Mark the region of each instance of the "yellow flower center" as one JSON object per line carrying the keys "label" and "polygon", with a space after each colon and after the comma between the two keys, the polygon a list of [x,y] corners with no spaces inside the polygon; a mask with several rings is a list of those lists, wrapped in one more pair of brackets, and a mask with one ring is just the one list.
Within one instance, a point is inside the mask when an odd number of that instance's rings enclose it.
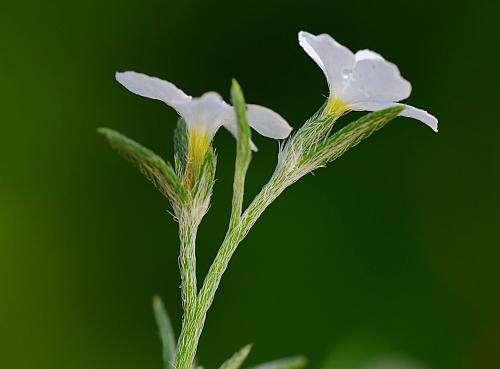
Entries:
{"label": "yellow flower center", "polygon": [[344,113],[349,110],[349,106],[343,102],[340,98],[334,95],[329,98],[329,99],[327,104],[324,110],[324,114],[327,115],[335,115],[338,117],[340,116]]}
{"label": "yellow flower center", "polygon": [[184,183],[187,188],[191,189],[194,185],[201,169],[202,164],[211,141],[211,136],[205,132],[192,129],[193,128],[188,128],[188,154],[186,168],[184,176]]}

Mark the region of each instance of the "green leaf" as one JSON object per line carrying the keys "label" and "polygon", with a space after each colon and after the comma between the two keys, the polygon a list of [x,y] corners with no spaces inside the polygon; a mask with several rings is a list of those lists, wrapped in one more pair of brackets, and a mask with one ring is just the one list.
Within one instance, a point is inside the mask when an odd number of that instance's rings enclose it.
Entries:
{"label": "green leaf", "polygon": [[235,172],[233,186],[233,190],[232,209],[230,223],[230,228],[231,228],[238,223],[241,217],[246,173],[248,169],[251,159],[250,137],[251,135],[249,126],[246,115],[246,105],[242,91],[237,81],[233,79],[231,90],[231,96],[235,111],[237,120],[237,145],[235,167]]}
{"label": "green leaf", "polygon": [[170,319],[162,301],[160,297],[154,295],[153,302],[153,308],[162,344],[163,360],[165,369],[173,369],[176,359],[176,344],[174,332],[171,323]]}
{"label": "green leaf", "polygon": [[238,369],[242,364],[249,354],[251,350],[252,346],[252,344],[248,344],[241,349],[237,352],[220,366],[219,369]]}
{"label": "green leaf", "polygon": [[138,167],[142,174],[166,197],[172,202],[172,205],[179,206],[186,198],[187,194],[170,163],[166,163],[162,158],[143,146],[120,133],[108,128],[99,128],[98,132],[104,136],[113,148],[114,148],[125,158]]}
{"label": "green leaf", "polygon": [[317,147],[314,151],[309,154],[299,163],[299,167],[307,167],[313,170],[326,164],[338,158],[351,148],[358,144],[363,140],[367,138],[373,133],[383,127],[392,120],[397,117],[404,108],[399,106],[368,114],[353,122],[348,125],[334,134]]}
{"label": "green leaf", "polygon": [[188,132],[186,123],[183,118],[179,118],[176,128],[174,131],[174,154],[175,157],[176,171],[180,177],[183,175],[186,166],[188,154]]}
{"label": "green leaf", "polygon": [[297,356],[295,357],[291,357],[260,364],[251,368],[252,369],[301,369],[306,366],[307,362],[306,358],[302,356]]}

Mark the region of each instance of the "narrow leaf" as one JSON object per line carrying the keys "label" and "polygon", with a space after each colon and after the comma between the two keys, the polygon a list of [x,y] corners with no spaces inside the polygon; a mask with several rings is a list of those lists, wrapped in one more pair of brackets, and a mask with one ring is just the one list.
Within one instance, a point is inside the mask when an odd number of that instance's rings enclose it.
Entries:
{"label": "narrow leaf", "polygon": [[220,366],[219,369],[238,369],[242,364],[249,354],[251,350],[252,346],[252,344],[248,344],[241,349],[237,352]]}
{"label": "narrow leaf", "polygon": [[286,358],[260,364],[251,368],[252,369],[301,369],[306,366],[307,362],[306,358],[302,356],[298,356],[294,357]]}
{"label": "narrow leaf", "polygon": [[250,137],[251,133],[246,114],[246,105],[242,91],[240,86],[237,81],[233,79],[232,83],[231,92],[231,96],[232,102],[234,106],[235,111],[237,120],[237,130],[238,134],[237,145],[237,155],[243,163],[250,161],[251,152],[250,147]]}
{"label": "narrow leaf", "polygon": [[367,138],[373,133],[383,127],[393,119],[397,117],[404,107],[394,107],[388,109],[368,114],[353,122],[342,129],[335,133],[302,160],[298,167],[306,166],[312,170],[324,165],[336,159],[342,155],[348,150]]}
{"label": "narrow leaf", "polygon": [[174,367],[176,358],[176,345],[174,332],[171,323],[170,319],[162,301],[160,297],[156,296],[153,299],[153,308],[157,324],[159,330],[159,334],[162,342],[162,348],[164,367],[166,369],[171,369]]}
{"label": "narrow leaf", "polygon": [[186,193],[179,179],[170,163],[166,163],[162,158],[140,144],[117,132],[108,128],[99,128],[98,132],[104,136],[113,148],[114,148],[125,158],[138,167],[141,172],[147,179],[151,181],[156,188],[171,201],[173,205],[177,205],[186,198]]}
{"label": "narrow leaf", "polygon": [[237,120],[237,145],[235,167],[235,172],[233,186],[233,191],[232,208],[230,224],[230,229],[239,222],[241,216],[244,192],[245,178],[251,158],[250,137],[251,135],[249,126],[246,115],[246,105],[242,91],[237,81],[233,79],[232,83],[231,92],[232,103],[233,103]]}

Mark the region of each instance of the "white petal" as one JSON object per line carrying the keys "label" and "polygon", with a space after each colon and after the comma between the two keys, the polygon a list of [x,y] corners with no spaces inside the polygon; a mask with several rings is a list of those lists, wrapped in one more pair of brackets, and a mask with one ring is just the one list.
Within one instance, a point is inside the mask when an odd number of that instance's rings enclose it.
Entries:
{"label": "white petal", "polygon": [[189,127],[206,133],[212,135],[214,135],[222,123],[219,118],[221,114],[226,108],[227,104],[223,101],[221,96],[215,92],[207,92],[203,96],[183,101],[177,100],[171,101],[170,105],[183,117]]}
{"label": "white petal", "polygon": [[275,139],[284,139],[290,135],[292,128],[285,119],[271,109],[258,105],[249,104],[247,107],[247,118],[250,126],[260,134],[267,137]]}
{"label": "white petal", "polygon": [[369,101],[367,102],[360,102],[350,105],[350,109],[360,111],[378,111],[386,109],[391,107],[398,106],[403,106],[406,108],[398,115],[408,117],[418,120],[422,122],[431,128],[436,132],[438,131],[438,119],[426,111],[409,105],[397,103],[389,102],[377,102]]}
{"label": "white petal", "polygon": [[[268,108],[258,105],[248,104],[246,114],[250,126],[260,134],[267,137],[275,139],[284,139],[291,133],[292,127],[279,114]],[[237,129],[236,116],[234,108],[228,104],[226,109],[220,116],[220,120],[226,129],[227,128],[235,138],[237,138]],[[251,144],[252,150],[256,151],[258,149],[252,141]]]}
{"label": "white petal", "polygon": [[[276,139],[283,139],[288,137],[293,128],[277,113],[265,107],[258,105],[248,104],[246,113],[249,125],[259,133],[264,136]],[[220,118],[225,128],[229,130],[234,137],[237,138],[237,123],[235,111],[233,106],[227,104],[227,109],[221,114]],[[251,147],[253,151],[258,151],[255,145],[251,140]]]}
{"label": "white petal", "polygon": [[394,64],[385,60],[379,54],[366,50],[357,53],[357,61],[355,67],[351,72],[344,84],[344,88],[339,92],[339,96],[347,105],[361,101],[375,100],[392,101],[399,101],[409,97],[411,90],[411,84],[401,76],[398,67]]}
{"label": "white petal", "polygon": [[360,50],[355,53],[355,57],[356,61],[367,59],[380,59],[384,60],[384,58],[379,54],[373,51],[366,49],[362,50]]}
{"label": "white petal", "polygon": [[316,52],[315,45],[319,49],[315,42],[315,36],[309,33],[304,31],[300,31],[298,35],[299,44],[306,52],[320,67],[326,75],[326,69],[323,61],[321,55],[320,57],[321,51],[320,49],[318,54],[317,50]]}
{"label": "white petal", "polygon": [[402,116],[412,118],[420,121],[429,126],[433,131],[438,132],[438,119],[426,111],[409,105],[403,104],[399,104],[406,107],[400,114]]}
{"label": "white petal", "polygon": [[336,93],[341,87],[345,71],[353,69],[355,65],[355,58],[353,53],[347,48],[340,44],[327,34],[313,35],[307,32],[301,31],[299,34],[299,43],[306,52],[322,69],[328,81],[330,89],[330,93]]}
{"label": "white petal", "polygon": [[114,75],[117,81],[130,91],[141,96],[162,101],[170,105],[171,101],[178,100],[184,101],[192,99],[187,95],[173,84],[155,77],[151,77],[144,74],[131,71],[121,72],[123,73],[118,72]]}
{"label": "white petal", "polygon": [[[223,126],[237,139],[238,137],[237,126],[235,114],[234,109],[231,105],[228,109],[224,114],[225,117]],[[255,145],[253,141],[250,141],[250,147],[252,151],[258,151],[258,149],[256,145]]]}

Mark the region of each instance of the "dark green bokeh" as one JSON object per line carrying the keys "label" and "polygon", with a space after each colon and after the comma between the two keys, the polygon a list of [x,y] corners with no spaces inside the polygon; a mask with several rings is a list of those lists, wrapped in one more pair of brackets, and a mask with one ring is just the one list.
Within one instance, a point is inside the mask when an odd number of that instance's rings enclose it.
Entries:
{"label": "dark green bokeh", "polygon": [[[499,271],[500,220],[499,123],[494,107],[498,99],[498,2],[414,1],[308,1],[196,2],[92,0],[88,1],[4,2],[0,6],[1,123],[0,234],[0,367],[7,369],[115,369],[161,368],[161,355],[151,308],[152,294],[161,293],[179,331],[180,314],[176,228],[165,201],[136,171],[110,150],[94,130],[98,126],[111,126],[170,158],[176,113],[160,103],[134,96],[113,81],[116,70],[136,70],[170,80],[194,96],[213,89],[228,98],[231,77],[237,77],[248,101],[271,106],[297,127],[321,104],[328,89],[321,71],[297,44],[297,31],[327,32],[352,49],[371,48],[397,63],[414,88],[409,103],[428,109],[440,119],[439,135],[417,122],[400,118],[330,166],[292,186],[265,214],[236,253],[210,311],[198,356],[211,369],[247,342],[255,342],[250,364],[296,353],[305,353],[316,368],[330,349],[356,337],[368,337],[434,368],[496,368],[499,361],[500,320]],[[219,164],[214,203],[200,231],[198,247],[199,273],[204,275],[227,226],[235,143],[228,133],[220,131],[216,139]],[[254,157],[248,176],[248,195],[254,195],[273,170],[277,142],[254,136],[260,150]]]}

